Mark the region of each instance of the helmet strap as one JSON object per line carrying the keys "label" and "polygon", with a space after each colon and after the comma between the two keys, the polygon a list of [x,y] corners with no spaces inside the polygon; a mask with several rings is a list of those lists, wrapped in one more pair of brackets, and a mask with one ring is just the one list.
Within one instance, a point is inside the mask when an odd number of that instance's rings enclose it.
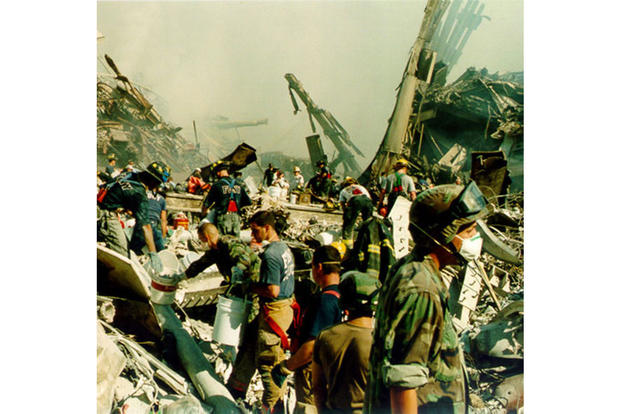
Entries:
{"label": "helmet strap", "polygon": [[429,238],[435,243],[442,248],[448,252],[449,254],[454,255],[454,252],[450,250],[447,246],[441,243],[436,239],[415,223],[411,222],[410,225],[414,226],[416,228],[422,233]]}

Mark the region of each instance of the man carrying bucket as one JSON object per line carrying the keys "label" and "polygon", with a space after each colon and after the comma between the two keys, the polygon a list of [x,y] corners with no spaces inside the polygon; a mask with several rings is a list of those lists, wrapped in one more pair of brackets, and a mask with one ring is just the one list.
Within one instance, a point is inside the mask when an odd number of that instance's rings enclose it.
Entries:
{"label": "man carrying bucket", "polygon": [[244,398],[251,379],[258,368],[264,388],[262,403],[264,412],[271,412],[282,394],[282,388],[274,383],[271,374],[272,368],[285,359],[285,350],[290,348],[286,333],[293,320],[292,297],[294,289],[294,261],[292,253],[288,246],[281,241],[275,229],[275,219],[273,213],[266,211],[258,211],[249,220],[252,233],[257,242],[269,241],[269,243],[260,256],[261,260],[259,282],[252,284],[251,290],[258,295],[261,308],[260,314],[245,330],[237,359],[235,361],[232,373],[227,384],[234,398]]}
{"label": "man carrying bucket", "polygon": [[[202,257],[195,261],[186,269],[185,274],[187,278],[192,278],[208,267],[215,263],[219,271],[231,285],[246,282],[258,282],[259,278],[260,261],[256,253],[253,252],[251,248],[240,240],[230,235],[220,235],[216,226],[211,223],[203,222],[198,229],[198,237],[202,242],[207,244],[209,248]],[[238,292],[242,294],[245,292]]]}

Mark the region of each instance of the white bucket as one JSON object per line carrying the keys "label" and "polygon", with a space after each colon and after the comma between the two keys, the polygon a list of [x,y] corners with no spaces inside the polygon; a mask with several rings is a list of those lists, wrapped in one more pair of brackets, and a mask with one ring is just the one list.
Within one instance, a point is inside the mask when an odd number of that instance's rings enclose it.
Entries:
{"label": "white bucket", "polygon": [[247,308],[248,302],[242,299],[233,297],[229,298],[219,294],[218,299],[212,339],[222,344],[233,346],[238,346],[242,330],[247,317]]}
{"label": "white bucket", "polygon": [[167,281],[163,278],[159,277],[155,279],[158,280],[152,279],[150,287],[150,298],[151,302],[162,305],[169,305],[173,303],[175,299],[175,295],[177,290],[177,284],[173,280]]}
{"label": "white bucket", "polygon": [[290,196],[290,203],[292,204],[296,204],[297,202],[297,194],[293,193]]}
{"label": "white bucket", "polygon": [[271,186],[269,187],[268,188],[268,195],[271,197],[275,198],[279,198],[281,194],[281,188],[275,186]]}

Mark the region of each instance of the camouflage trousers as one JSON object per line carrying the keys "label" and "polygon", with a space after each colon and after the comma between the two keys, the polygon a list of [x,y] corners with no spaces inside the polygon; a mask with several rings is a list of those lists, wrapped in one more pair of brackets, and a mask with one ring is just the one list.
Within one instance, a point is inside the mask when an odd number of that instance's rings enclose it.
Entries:
{"label": "camouflage trousers", "polygon": [[101,209],[97,209],[101,217],[98,221],[97,230],[97,241],[101,241],[105,242],[107,247],[116,252],[126,257],[129,255],[127,238],[123,230],[117,213],[113,211]]}
{"label": "camouflage trousers", "polygon": [[[272,380],[271,374],[272,368],[285,359],[285,354],[281,344],[281,339],[271,328],[267,323],[262,312],[246,327],[238,355],[234,363],[233,370],[227,384],[232,389],[245,394],[249,384],[256,370],[258,369],[264,389],[262,403],[271,409],[281,397],[285,386],[279,387]],[[286,299],[273,302],[269,302],[264,305],[269,311],[270,317],[286,332],[293,320],[293,311],[291,307],[292,299]]]}
{"label": "camouflage trousers", "polygon": [[227,213],[225,214],[221,214],[216,217],[216,226],[220,234],[223,235],[227,234],[229,235],[233,235],[239,239],[240,233],[240,216],[236,213]]}
{"label": "camouflage trousers", "polygon": [[310,363],[295,370],[294,379],[296,399],[296,403],[293,414],[317,414],[318,412],[314,404],[314,400],[312,390],[312,372],[311,365]]}

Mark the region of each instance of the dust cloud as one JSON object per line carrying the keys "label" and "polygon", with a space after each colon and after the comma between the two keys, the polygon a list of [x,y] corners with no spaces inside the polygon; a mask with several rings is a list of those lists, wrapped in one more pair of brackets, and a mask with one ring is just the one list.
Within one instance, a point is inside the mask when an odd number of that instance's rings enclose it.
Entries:
{"label": "dust cloud", "polygon": [[[411,47],[418,33],[426,1],[367,1],[211,2],[122,2],[100,1],[98,5],[97,29],[104,37],[98,41],[98,55],[103,62],[103,54],[111,55],[123,75],[156,93],[155,106],[166,120],[183,128],[182,135],[193,142],[192,120],[196,120],[201,140],[211,133],[207,129],[209,119],[220,116],[235,120],[270,119],[267,125],[239,129],[240,137],[261,152],[280,151],[293,156],[308,157],[304,137],[312,133],[306,111],[294,115],[284,74],[290,72],[296,76],[318,106],[331,112],[344,127],[366,157],[359,162],[364,168],[373,157],[382,138],[395,102],[396,91]],[[485,19],[471,37],[448,80],[456,79],[468,66],[487,67],[490,72],[523,70],[523,1],[487,0],[484,12],[491,20]],[[98,73],[107,73],[108,68],[98,61]],[[238,139],[232,130],[221,135]],[[332,147],[324,142],[327,152],[332,156]]]}

